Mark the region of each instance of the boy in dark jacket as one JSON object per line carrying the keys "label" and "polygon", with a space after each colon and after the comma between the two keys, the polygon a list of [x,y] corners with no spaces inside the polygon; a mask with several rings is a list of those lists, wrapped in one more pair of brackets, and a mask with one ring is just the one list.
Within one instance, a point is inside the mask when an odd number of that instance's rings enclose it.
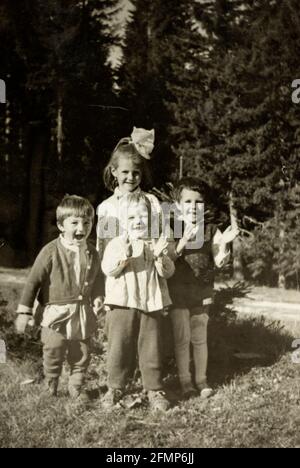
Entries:
{"label": "boy in dark jacket", "polygon": [[[209,317],[209,308],[213,301],[214,277],[214,266],[221,268],[229,260],[230,254],[228,245],[239,233],[230,227],[222,234],[215,225],[207,223],[203,220],[204,206],[209,188],[204,182],[193,178],[186,178],[179,181],[175,189],[175,196],[183,226],[183,235],[176,239],[176,228],[174,235],[173,253],[175,261],[175,275],[168,281],[173,307],[170,313],[175,345],[175,355],[182,392],[184,397],[192,396],[198,390],[203,398],[208,397],[212,392],[207,383],[207,364],[208,358],[207,335],[207,328]],[[195,372],[195,388],[193,384],[190,369],[190,347],[192,343]]]}

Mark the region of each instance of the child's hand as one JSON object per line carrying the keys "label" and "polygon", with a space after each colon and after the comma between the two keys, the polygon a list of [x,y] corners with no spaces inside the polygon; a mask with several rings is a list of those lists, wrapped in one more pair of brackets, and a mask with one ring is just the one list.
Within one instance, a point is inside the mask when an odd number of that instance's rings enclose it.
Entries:
{"label": "child's hand", "polygon": [[96,297],[93,303],[93,310],[96,315],[101,311],[103,307],[104,301],[103,297]]}
{"label": "child's hand", "polygon": [[231,226],[229,226],[224,232],[222,235],[222,241],[226,244],[228,244],[234,241],[239,234],[239,230],[238,228],[234,228]]}
{"label": "child's hand", "polygon": [[16,333],[19,334],[24,334],[27,326],[29,323],[29,325],[32,324],[33,320],[32,316],[23,314],[19,314],[16,320],[15,321],[15,325]]}
{"label": "child's hand", "polygon": [[194,239],[196,237],[199,226],[197,225],[190,225],[190,224],[185,226],[185,228],[183,236],[178,243],[176,250],[177,255],[181,255],[182,253],[185,249],[188,243]]}
{"label": "child's hand", "polygon": [[156,243],[154,248],[153,253],[156,258],[160,257],[163,253],[168,247],[168,242],[166,238],[162,236],[161,236]]}
{"label": "child's hand", "polygon": [[132,257],[133,253],[133,249],[129,236],[127,235],[125,239],[125,253],[127,258],[128,258]]}
{"label": "child's hand", "polygon": [[183,236],[183,239],[188,242],[194,239],[196,235],[199,228],[197,225],[186,225]]}

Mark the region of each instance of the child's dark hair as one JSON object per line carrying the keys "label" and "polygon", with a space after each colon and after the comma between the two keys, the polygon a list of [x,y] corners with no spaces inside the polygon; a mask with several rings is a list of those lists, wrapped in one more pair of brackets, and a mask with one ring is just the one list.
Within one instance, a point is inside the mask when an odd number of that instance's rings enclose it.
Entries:
{"label": "child's dark hair", "polygon": [[185,189],[191,190],[197,192],[202,195],[203,199],[205,202],[209,200],[210,196],[210,191],[211,191],[209,186],[206,182],[201,179],[193,177],[187,177],[180,179],[175,185],[173,190],[172,193],[174,199],[179,202],[181,197],[182,191]]}
{"label": "child's dark hair", "polygon": [[93,222],[95,215],[95,211],[89,200],[85,199],[85,198],[74,195],[65,195],[64,197],[58,206],[56,212],[56,217],[58,225],[63,223],[67,217],[73,216],[77,217],[90,218]]}
{"label": "child's dark hair", "polygon": [[123,138],[125,139],[121,140],[115,149],[112,154],[109,162],[104,170],[103,177],[105,187],[109,190],[113,192],[117,185],[117,181],[112,173],[112,169],[117,169],[119,162],[119,158],[128,158],[132,160],[140,169],[142,173],[144,186],[151,186],[151,180],[150,171],[148,167],[147,160],[141,156],[134,145],[128,138]]}

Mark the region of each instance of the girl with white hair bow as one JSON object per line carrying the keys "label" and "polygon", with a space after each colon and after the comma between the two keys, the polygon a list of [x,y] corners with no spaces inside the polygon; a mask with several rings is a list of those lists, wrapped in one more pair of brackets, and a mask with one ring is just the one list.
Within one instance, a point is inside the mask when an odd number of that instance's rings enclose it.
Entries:
{"label": "girl with white hair bow", "polygon": [[157,217],[157,231],[153,236],[159,238],[159,225],[161,224],[162,212],[158,199],[153,195],[143,192],[141,187],[146,180],[149,179],[149,170],[148,166],[154,146],[155,133],[154,130],[147,130],[134,127],[133,131],[130,137],[121,139],[114,150],[109,162],[106,167],[103,175],[105,187],[109,190],[113,192],[112,196],[102,202],[97,209],[98,222],[97,227],[97,249],[102,260],[104,249],[110,240],[122,234],[122,232],[119,221],[121,216],[121,201],[130,194],[140,194],[144,193],[151,203],[152,217]]}

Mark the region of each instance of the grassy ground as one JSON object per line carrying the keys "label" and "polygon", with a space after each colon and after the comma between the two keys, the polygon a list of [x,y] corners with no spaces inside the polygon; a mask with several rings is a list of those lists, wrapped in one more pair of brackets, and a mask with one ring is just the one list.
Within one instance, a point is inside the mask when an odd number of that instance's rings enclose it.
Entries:
{"label": "grassy ground", "polygon": [[[266,286],[249,286],[247,298],[254,299],[260,301],[268,301],[272,302],[277,303],[281,302],[294,304],[295,303],[300,303],[300,291],[292,289],[288,290],[275,288],[271,288]],[[222,281],[221,277],[217,283],[217,289],[230,285],[229,286],[233,287],[236,282],[233,280]]]}
{"label": "grassy ground", "polygon": [[[124,407],[112,412],[105,412],[101,407],[101,396],[105,390],[105,346],[102,342],[102,329],[98,330],[101,343],[95,342],[93,361],[89,374],[88,387],[92,401],[87,409],[75,406],[68,400],[66,388],[66,374],[63,375],[59,398],[49,398],[45,392],[41,372],[41,349],[38,338],[34,333],[24,339],[15,336],[12,325],[13,313],[19,292],[15,289],[7,286],[0,292],[0,338],[5,339],[9,348],[9,359],[7,364],[0,364],[0,447],[170,447],[300,447],[300,435],[298,429],[300,421],[300,365],[292,363],[291,355],[293,338],[277,323],[268,323],[262,319],[239,320],[234,312],[228,306],[236,296],[242,297],[246,292],[242,287],[230,288],[219,292],[212,314],[209,333],[210,352],[209,373],[210,381],[215,389],[215,395],[208,402],[195,398],[185,402],[180,401],[176,373],[172,360],[168,360],[165,382],[173,407],[167,414],[151,414],[141,396],[140,380],[136,380],[128,390],[124,403]],[[34,378],[37,382],[32,385],[22,385],[28,378]]]}

